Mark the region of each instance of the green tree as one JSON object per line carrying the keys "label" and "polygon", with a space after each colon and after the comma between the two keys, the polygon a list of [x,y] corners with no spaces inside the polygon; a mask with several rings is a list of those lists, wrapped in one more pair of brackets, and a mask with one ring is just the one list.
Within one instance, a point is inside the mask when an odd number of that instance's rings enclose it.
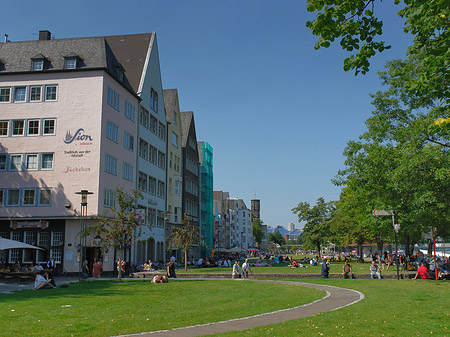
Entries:
{"label": "green tree", "polygon": [[286,244],[285,239],[281,234],[280,232],[276,231],[273,233],[269,233],[268,236],[268,242],[272,242],[281,246]]}
{"label": "green tree", "polygon": [[261,219],[254,217],[253,212],[251,215],[252,227],[253,235],[257,244],[257,247],[260,247],[262,239],[263,239],[265,234],[264,233],[261,228],[261,226],[263,223],[263,221]]}
{"label": "green tree", "polygon": [[301,202],[291,211],[295,214],[297,214],[299,222],[306,221],[306,223],[303,228],[302,240],[305,248],[317,249],[320,254],[321,246],[329,241],[330,235],[330,231],[329,220],[331,219],[331,215],[334,209],[333,202],[325,202],[324,198],[320,197],[312,208],[308,202]]}
{"label": "green tree", "polygon": [[[129,196],[123,189],[119,187],[115,191],[117,208],[111,208],[111,213],[106,212],[101,216],[93,218],[98,221],[94,225],[87,227],[83,235],[87,235],[93,233],[100,236],[100,245],[103,251],[113,247],[117,249],[119,261],[122,261],[123,253],[124,248],[131,245],[135,239],[139,237],[141,228],[140,227],[141,224],[136,212],[136,203],[142,196],[138,190],[133,190]],[[122,274],[119,269],[118,276],[119,282],[122,282]]]}
{"label": "green tree", "polygon": [[[448,48],[450,15],[449,0],[395,0],[394,3],[399,6],[398,16],[404,19],[404,33],[410,33],[414,37],[413,44],[407,49],[410,60],[416,59],[421,60],[415,65],[414,72],[417,76],[412,77],[405,85],[406,89],[415,95],[425,97],[430,100],[439,100],[448,107],[450,96],[450,48]],[[391,47],[379,38],[383,35],[383,23],[382,18],[377,17],[375,7],[382,6],[382,1],[372,0],[307,0],[307,11],[317,13],[316,18],[306,24],[313,34],[320,37],[314,48],[328,48],[335,40],[339,40],[342,48],[352,54],[344,60],[344,71],[355,70],[355,74],[368,72],[370,64],[369,59],[379,53]]]}
{"label": "green tree", "polygon": [[200,244],[202,237],[199,231],[199,227],[194,224],[191,224],[188,218],[187,214],[185,214],[183,219],[179,226],[176,227],[170,235],[169,242],[174,244],[177,249],[181,249],[184,254],[185,267],[185,271],[187,271],[188,250],[195,244]]}

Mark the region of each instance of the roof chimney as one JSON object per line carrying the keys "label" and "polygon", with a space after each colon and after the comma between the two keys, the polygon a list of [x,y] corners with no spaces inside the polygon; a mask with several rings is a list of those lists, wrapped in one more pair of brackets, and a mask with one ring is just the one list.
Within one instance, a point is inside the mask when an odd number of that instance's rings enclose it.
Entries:
{"label": "roof chimney", "polygon": [[43,31],[39,31],[39,40],[51,40],[51,32],[47,30],[41,30]]}

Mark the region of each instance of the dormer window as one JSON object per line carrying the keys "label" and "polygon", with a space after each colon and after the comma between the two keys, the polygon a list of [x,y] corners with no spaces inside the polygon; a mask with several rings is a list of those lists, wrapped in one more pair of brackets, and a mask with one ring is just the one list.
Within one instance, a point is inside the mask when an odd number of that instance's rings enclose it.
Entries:
{"label": "dormer window", "polygon": [[82,66],[82,62],[79,56],[73,53],[71,53],[65,56],[64,57],[64,69],[76,69]]}
{"label": "dormer window", "polygon": [[64,68],[67,69],[76,69],[77,65],[77,59],[75,58],[65,58],[65,63]]}
{"label": "dormer window", "polygon": [[32,70],[36,71],[40,71],[43,70],[44,66],[44,61],[43,59],[41,60],[33,60],[32,63]]}
{"label": "dormer window", "polygon": [[122,82],[124,81],[124,73],[125,71],[123,67],[120,64],[116,66],[116,69],[119,80]]}
{"label": "dormer window", "polygon": [[40,71],[44,70],[46,58],[41,54],[39,54],[31,58],[31,63],[32,61],[31,67],[32,71]]}

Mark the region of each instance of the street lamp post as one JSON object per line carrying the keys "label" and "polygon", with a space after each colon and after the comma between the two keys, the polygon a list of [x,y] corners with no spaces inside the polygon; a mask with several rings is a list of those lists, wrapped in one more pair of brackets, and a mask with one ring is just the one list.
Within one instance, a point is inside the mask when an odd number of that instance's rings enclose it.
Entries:
{"label": "street lamp post", "polygon": [[[397,278],[399,281],[399,267],[398,250],[398,245],[397,234],[400,228],[400,224],[393,224],[394,228],[395,236],[396,256],[395,258],[396,262],[397,270]],[[393,222],[395,222],[394,219],[394,215],[393,218]]]}
{"label": "street lamp post", "polygon": [[85,235],[83,241],[83,234],[85,230],[86,226],[87,210],[87,196],[93,194],[93,192],[89,192],[88,190],[82,190],[78,192],[75,192],[75,194],[81,195],[81,202],[80,225],[80,240],[79,247],[80,251],[79,272],[79,278],[81,281],[82,277],[82,272],[83,262],[85,258],[86,239]]}

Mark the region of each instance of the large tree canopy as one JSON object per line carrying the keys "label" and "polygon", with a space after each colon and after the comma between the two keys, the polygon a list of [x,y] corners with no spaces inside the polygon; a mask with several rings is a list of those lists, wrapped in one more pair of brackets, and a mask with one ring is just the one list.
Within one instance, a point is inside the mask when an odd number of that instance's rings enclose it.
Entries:
{"label": "large tree canopy", "polygon": [[[409,58],[421,60],[411,70],[417,75],[412,77],[404,85],[408,91],[420,97],[424,97],[428,100],[436,100],[445,107],[448,107],[450,99],[450,51],[449,44],[450,0],[394,0],[395,5],[399,5],[398,16],[405,20],[403,29],[405,33],[411,33],[414,38],[413,43],[408,49]],[[369,59],[378,53],[391,47],[379,38],[384,34],[382,18],[377,17],[377,7],[383,5],[382,1],[372,0],[307,0],[307,11],[317,13],[315,20],[306,22],[307,27],[319,38],[315,48],[328,47],[336,40],[340,40],[341,47],[352,54],[344,60],[344,71],[354,70],[355,74],[368,72],[370,65]],[[409,71],[401,67],[400,71]],[[448,117],[448,109],[446,113],[443,117]]]}
{"label": "large tree canopy", "polygon": [[320,254],[321,246],[327,243],[331,235],[330,230],[329,221],[334,210],[334,202],[325,202],[324,198],[320,197],[312,208],[308,202],[300,202],[296,207],[292,209],[293,214],[297,214],[299,222],[306,221],[303,230],[303,235],[302,237],[304,248],[316,249]]}

